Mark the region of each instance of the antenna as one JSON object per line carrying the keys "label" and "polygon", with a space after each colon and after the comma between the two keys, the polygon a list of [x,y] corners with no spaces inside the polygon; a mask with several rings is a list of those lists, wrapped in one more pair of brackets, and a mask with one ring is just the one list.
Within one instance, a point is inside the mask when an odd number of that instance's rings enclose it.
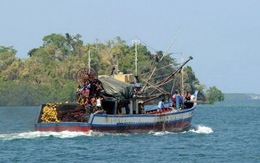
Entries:
{"label": "antenna", "polygon": [[141,44],[140,43],[140,40],[134,40],[132,41],[135,46],[135,73],[136,77],[138,73],[138,69],[137,62],[138,61],[137,54],[138,56],[137,45]]}

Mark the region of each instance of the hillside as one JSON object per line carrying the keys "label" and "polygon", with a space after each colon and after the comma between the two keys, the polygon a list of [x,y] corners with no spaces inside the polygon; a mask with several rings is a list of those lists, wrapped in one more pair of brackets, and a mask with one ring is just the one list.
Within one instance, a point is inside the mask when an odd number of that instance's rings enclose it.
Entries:
{"label": "hillside", "polygon": [[[147,79],[149,75],[152,71],[153,67],[157,67],[155,74],[156,78],[152,78],[149,82],[156,83],[167,74],[174,72],[179,65],[175,58],[170,57],[170,55],[165,55],[163,51],[159,51],[154,54],[151,53],[146,46],[141,44],[135,45],[129,45],[119,37],[104,43],[97,42],[84,44],[79,33],[74,36],[67,33],[65,35],[57,34],[51,34],[44,37],[42,45],[33,49],[28,52],[28,58],[22,59],[16,57],[16,50],[12,47],[8,47],[0,46],[0,97],[0,105],[38,105],[42,103],[65,101],[74,101],[76,88],[79,83],[76,82],[78,69],[90,67],[95,70],[98,75],[110,75],[113,68],[115,74],[120,72],[126,74],[135,72],[135,56],[138,52],[138,75],[140,79]],[[208,88],[203,84],[201,84],[190,66],[186,66],[183,70],[183,89],[190,92],[199,91],[199,97],[203,100],[207,100],[206,95],[211,102],[224,100],[222,92],[215,87]],[[177,73],[172,80],[162,88],[166,90],[171,90],[173,85],[175,90],[181,90],[182,85],[181,80],[182,78],[181,73]],[[159,59],[163,57],[163,61]]]}

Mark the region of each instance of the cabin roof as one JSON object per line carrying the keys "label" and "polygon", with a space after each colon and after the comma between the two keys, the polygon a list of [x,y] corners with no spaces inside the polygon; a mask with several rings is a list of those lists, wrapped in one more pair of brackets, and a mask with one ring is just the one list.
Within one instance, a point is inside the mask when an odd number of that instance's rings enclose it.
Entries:
{"label": "cabin roof", "polygon": [[130,89],[132,92],[132,85],[128,83],[117,80],[111,77],[100,77],[99,80],[101,81],[102,85],[103,88],[106,94],[114,96],[122,96],[122,94],[130,93],[129,92]]}

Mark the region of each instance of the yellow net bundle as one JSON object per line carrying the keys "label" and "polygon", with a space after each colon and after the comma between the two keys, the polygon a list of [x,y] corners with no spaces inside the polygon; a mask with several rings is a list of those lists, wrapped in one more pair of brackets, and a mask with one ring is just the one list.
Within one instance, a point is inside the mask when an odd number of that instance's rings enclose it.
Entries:
{"label": "yellow net bundle", "polygon": [[47,122],[45,123],[52,122],[60,122],[57,117],[57,110],[56,110],[58,105],[56,104],[47,104],[43,109],[43,113],[41,117],[42,122]]}

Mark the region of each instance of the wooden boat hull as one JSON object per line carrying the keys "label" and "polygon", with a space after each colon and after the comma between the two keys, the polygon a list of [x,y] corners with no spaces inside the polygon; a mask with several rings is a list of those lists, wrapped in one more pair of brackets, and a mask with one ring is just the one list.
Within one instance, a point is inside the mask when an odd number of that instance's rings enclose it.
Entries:
{"label": "wooden boat hull", "polygon": [[162,131],[175,132],[181,132],[189,130],[191,119],[187,119],[189,120],[179,122],[171,123],[166,123],[160,122],[162,123],[149,124],[145,124],[125,125],[121,124],[123,125],[107,126],[102,126],[92,125],[91,130],[99,132],[103,132],[120,133],[139,133],[158,132]]}
{"label": "wooden boat hull", "polygon": [[156,114],[128,114],[120,115],[104,114],[106,113],[100,114],[91,114],[89,118],[88,122],[57,122],[45,123],[39,121],[41,114],[39,114],[38,120],[35,124],[35,131],[50,131],[57,132],[66,131],[89,132],[90,130],[98,132],[123,133],[143,133],[164,131],[175,132],[181,132],[189,129],[192,118],[195,109],[195,105],[194,107],[176,112],[170,112],[170,111],[162,113]]}
{"label": "wooden boat hull", "polygon": [[[87,122],[43,122],[41,119],[41,118],[43,114],[43,110],[46,105],[47,104],[44,104],[40,106],[40,107],[37,119],[36,118],[35,129],[37,131],[45,131],[60,132],[65,131],[82,132],[89,132],[91,128],[90,124]],[[61,110],[75,110],[75,107],[76,109],[78,105],[76,104],[66,104],[62,106],[64,108]]]}
{"label": "wooden boat hull", "polygon": [[136,114],[128,115],[115,115],[97,114],[93,114],[91,115],[89,123],[91,124],[91,130],[101,132],[124,133],[142,133],[163,131],[176,132],[181,132],[189,129],[195,107],[190,109],[174,113],[151,114],[140,114],[134,115]]}
{"label": "wooden boat hull", "polygon": [[38,131],[45,131],[60,132],[64,131],[79,132],[89,132],[91,128],[89,123],[79,122],[58,122],[60,123],[55,122],[53,123],[36,123],[35,126],[35,130]]}

